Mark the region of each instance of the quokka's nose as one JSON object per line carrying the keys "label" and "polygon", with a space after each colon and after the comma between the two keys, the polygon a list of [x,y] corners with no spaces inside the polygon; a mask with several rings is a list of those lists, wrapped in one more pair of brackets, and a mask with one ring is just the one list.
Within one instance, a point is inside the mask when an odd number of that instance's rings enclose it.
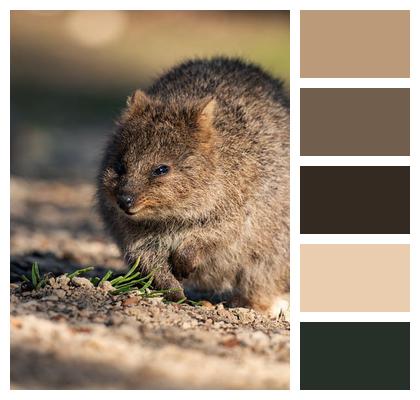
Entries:
{"label": "quokka's nose", "polygon": [[126,193],[122,194],[119,194],[117,197],[117,202],[120,208],[126,212],[133,206],[134,202],[134,196],[130,194],[124,194]]}

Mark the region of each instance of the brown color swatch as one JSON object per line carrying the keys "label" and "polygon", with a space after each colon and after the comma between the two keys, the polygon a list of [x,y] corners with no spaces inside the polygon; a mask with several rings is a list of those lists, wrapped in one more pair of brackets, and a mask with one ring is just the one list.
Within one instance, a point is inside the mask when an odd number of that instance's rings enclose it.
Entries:
{"label": "brown color swatch", "polygon": [[408,156],[410,151],[410,88],[380,88],[374,88],[317,89],[301,89],[300,96],[301,112],[300,133],[301,156]]}
{"label": "brown color swatch", "polygon": [[410,234],[410,169],[406,166],[382,166],[378,167],[364,166],[346,166],[320,167],[313,166],[300,168],[300,206],[301,234]]}
{"label": "brown color swatch", "polygon": [[342,245],[330,244],[325,245],[319,244],[314,245],[302,245],[300,250],[301,266],[300,274],[301,278],[301,311],[308,312],[408,312],[410,308],[410,250],[409,245],[371,244]]}
{"label": "brown color swatch", "polygon": [[315,77],[410,77],[410,11],[396,10],[381,10],[355,11],[301,11],[300,19],[301,25],[300,32],[301,40],[301,78]]}

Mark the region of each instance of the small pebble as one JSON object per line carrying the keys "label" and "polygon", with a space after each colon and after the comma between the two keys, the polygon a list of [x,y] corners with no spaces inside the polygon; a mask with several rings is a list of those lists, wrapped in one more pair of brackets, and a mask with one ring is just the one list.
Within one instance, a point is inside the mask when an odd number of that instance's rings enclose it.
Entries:
{"label": "small pebble", "polygon": [[62,275],[56,278],[56,283],[61,287],[65,287],[69,285],[70,280],[67,275]]}
{"label": "small pebble", "polygon": [[72,283],[77,286],[80,287],[89,288],[93,288],[93,285],[89,279],[81,277],[75,277],[72,279]]}
{"label": "small pebble", "polygon": [[59,299],[63,299],[66,295],[66,291],[62,289],[57,289],[55,292],[55,293],[58,297]]}
{"label": "small pebble", "polygon": [[51,277],[53,278],[51,278],[48,280],[48,284],[53,288],[57,288],[58,286],[58,285],[55,278]]}
{"label": "small pebble", "polygon": [[189,322],[184,322],[181,324],[181,328],[184,329],[190,329],[192,326],[193,325]]}
{"label": "small pebble", "polygon": [[130,306],[137,305],[140,301],[141,300],[137,297],[131,297],[122,301],[122,305],[125,306]]}
{"label": "small pebble", "polygon": [[229,338],[224,340],[222,343],[223,346],[229,348],[233,348],[238,346],[242,343],[235,337],[229,337]]}
{"label": "small pebble", "polygon": [[216,307],[210,302],[206,300],[202,300],[201,302],[200,300],[200,305],[205,308],[210,309],[212,309]]}
{"label": "small pebble", "polygon": [[236,310],[236,314],[239,320],[243,323],[249,323],[253,322],[255,318],[255,314],[251,313],[249,309],[243,308],[237,308]]}
{"label": "small pebble", "polygon": [[79,316],[82,317],[86,317],[86,318],[90,316],[91,312],[90,311],[86,309],[83,309],[79,311]]}
{"label": "small pebble", "polygon": [[148,302],[154,305],[162,305],[163,303],[163,297],[155,297],[153,298],[148,298]]}
{"label": "small pebble", "polygon": [[99,284],[98,289],[102,290],[103,291],[107,292],[115,290],[114,288],[109,281],[105,281]]}
{"label": "small pebble", "polygon": [[60,298],[56,295],[51,295],[43,297],[42,301],[43,300],[48,301],[58,301],[59,299]]}

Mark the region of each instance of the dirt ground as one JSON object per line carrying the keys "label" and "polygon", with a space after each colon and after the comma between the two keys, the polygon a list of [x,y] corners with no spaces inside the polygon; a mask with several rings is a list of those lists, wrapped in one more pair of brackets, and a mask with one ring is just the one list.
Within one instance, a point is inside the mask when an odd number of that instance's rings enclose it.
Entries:
{"label": "dirt ground", "polygon": [[[120,271],[125,268],[115,245],[107,239],[92,207],[93,187],[86,184],[67,184],[56,182],[27,181],[13,177],[11,184],[11,387],[17,389],[287,389],[289,385],[289,324],[282,320],[270,320],[251,310],[241,308],[227,309],[221,304],[200,306],[165,304],[159,299],[144,299],[132,294],[113,296],[107,283],[96,289],[86,278],[69,279],[61,274],[86,266],[95,266],[94,275],[100,276],[107,270]],[[39,262],[41,273],[52,272],[55,276],[46,287],[37,291],[23,291],[19,282],[21,273],[28,275],[33,261]]]}

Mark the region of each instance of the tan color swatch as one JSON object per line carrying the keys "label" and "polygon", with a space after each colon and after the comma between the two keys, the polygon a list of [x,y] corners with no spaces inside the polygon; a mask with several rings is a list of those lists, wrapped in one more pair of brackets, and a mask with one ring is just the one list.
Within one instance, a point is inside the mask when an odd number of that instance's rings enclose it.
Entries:
{"label": "tan color swatch", "polygon": [[410,258],[410,250],[409,245],[367,244],[348,244],[344,245],[330,244],[304,244],[300,248],[301,266],[300,272],[301,278],[301,311],[306,312],[408,312],[410,308],[410,278],[409,274]]}
{"label": "tan color swatch", "polygon": [[370,10],[366,11],[301,11],[300,19],[301,25],[301,78],[318,77],[410,77],[410,11],[398,10],[385,10],[377,11]]}

